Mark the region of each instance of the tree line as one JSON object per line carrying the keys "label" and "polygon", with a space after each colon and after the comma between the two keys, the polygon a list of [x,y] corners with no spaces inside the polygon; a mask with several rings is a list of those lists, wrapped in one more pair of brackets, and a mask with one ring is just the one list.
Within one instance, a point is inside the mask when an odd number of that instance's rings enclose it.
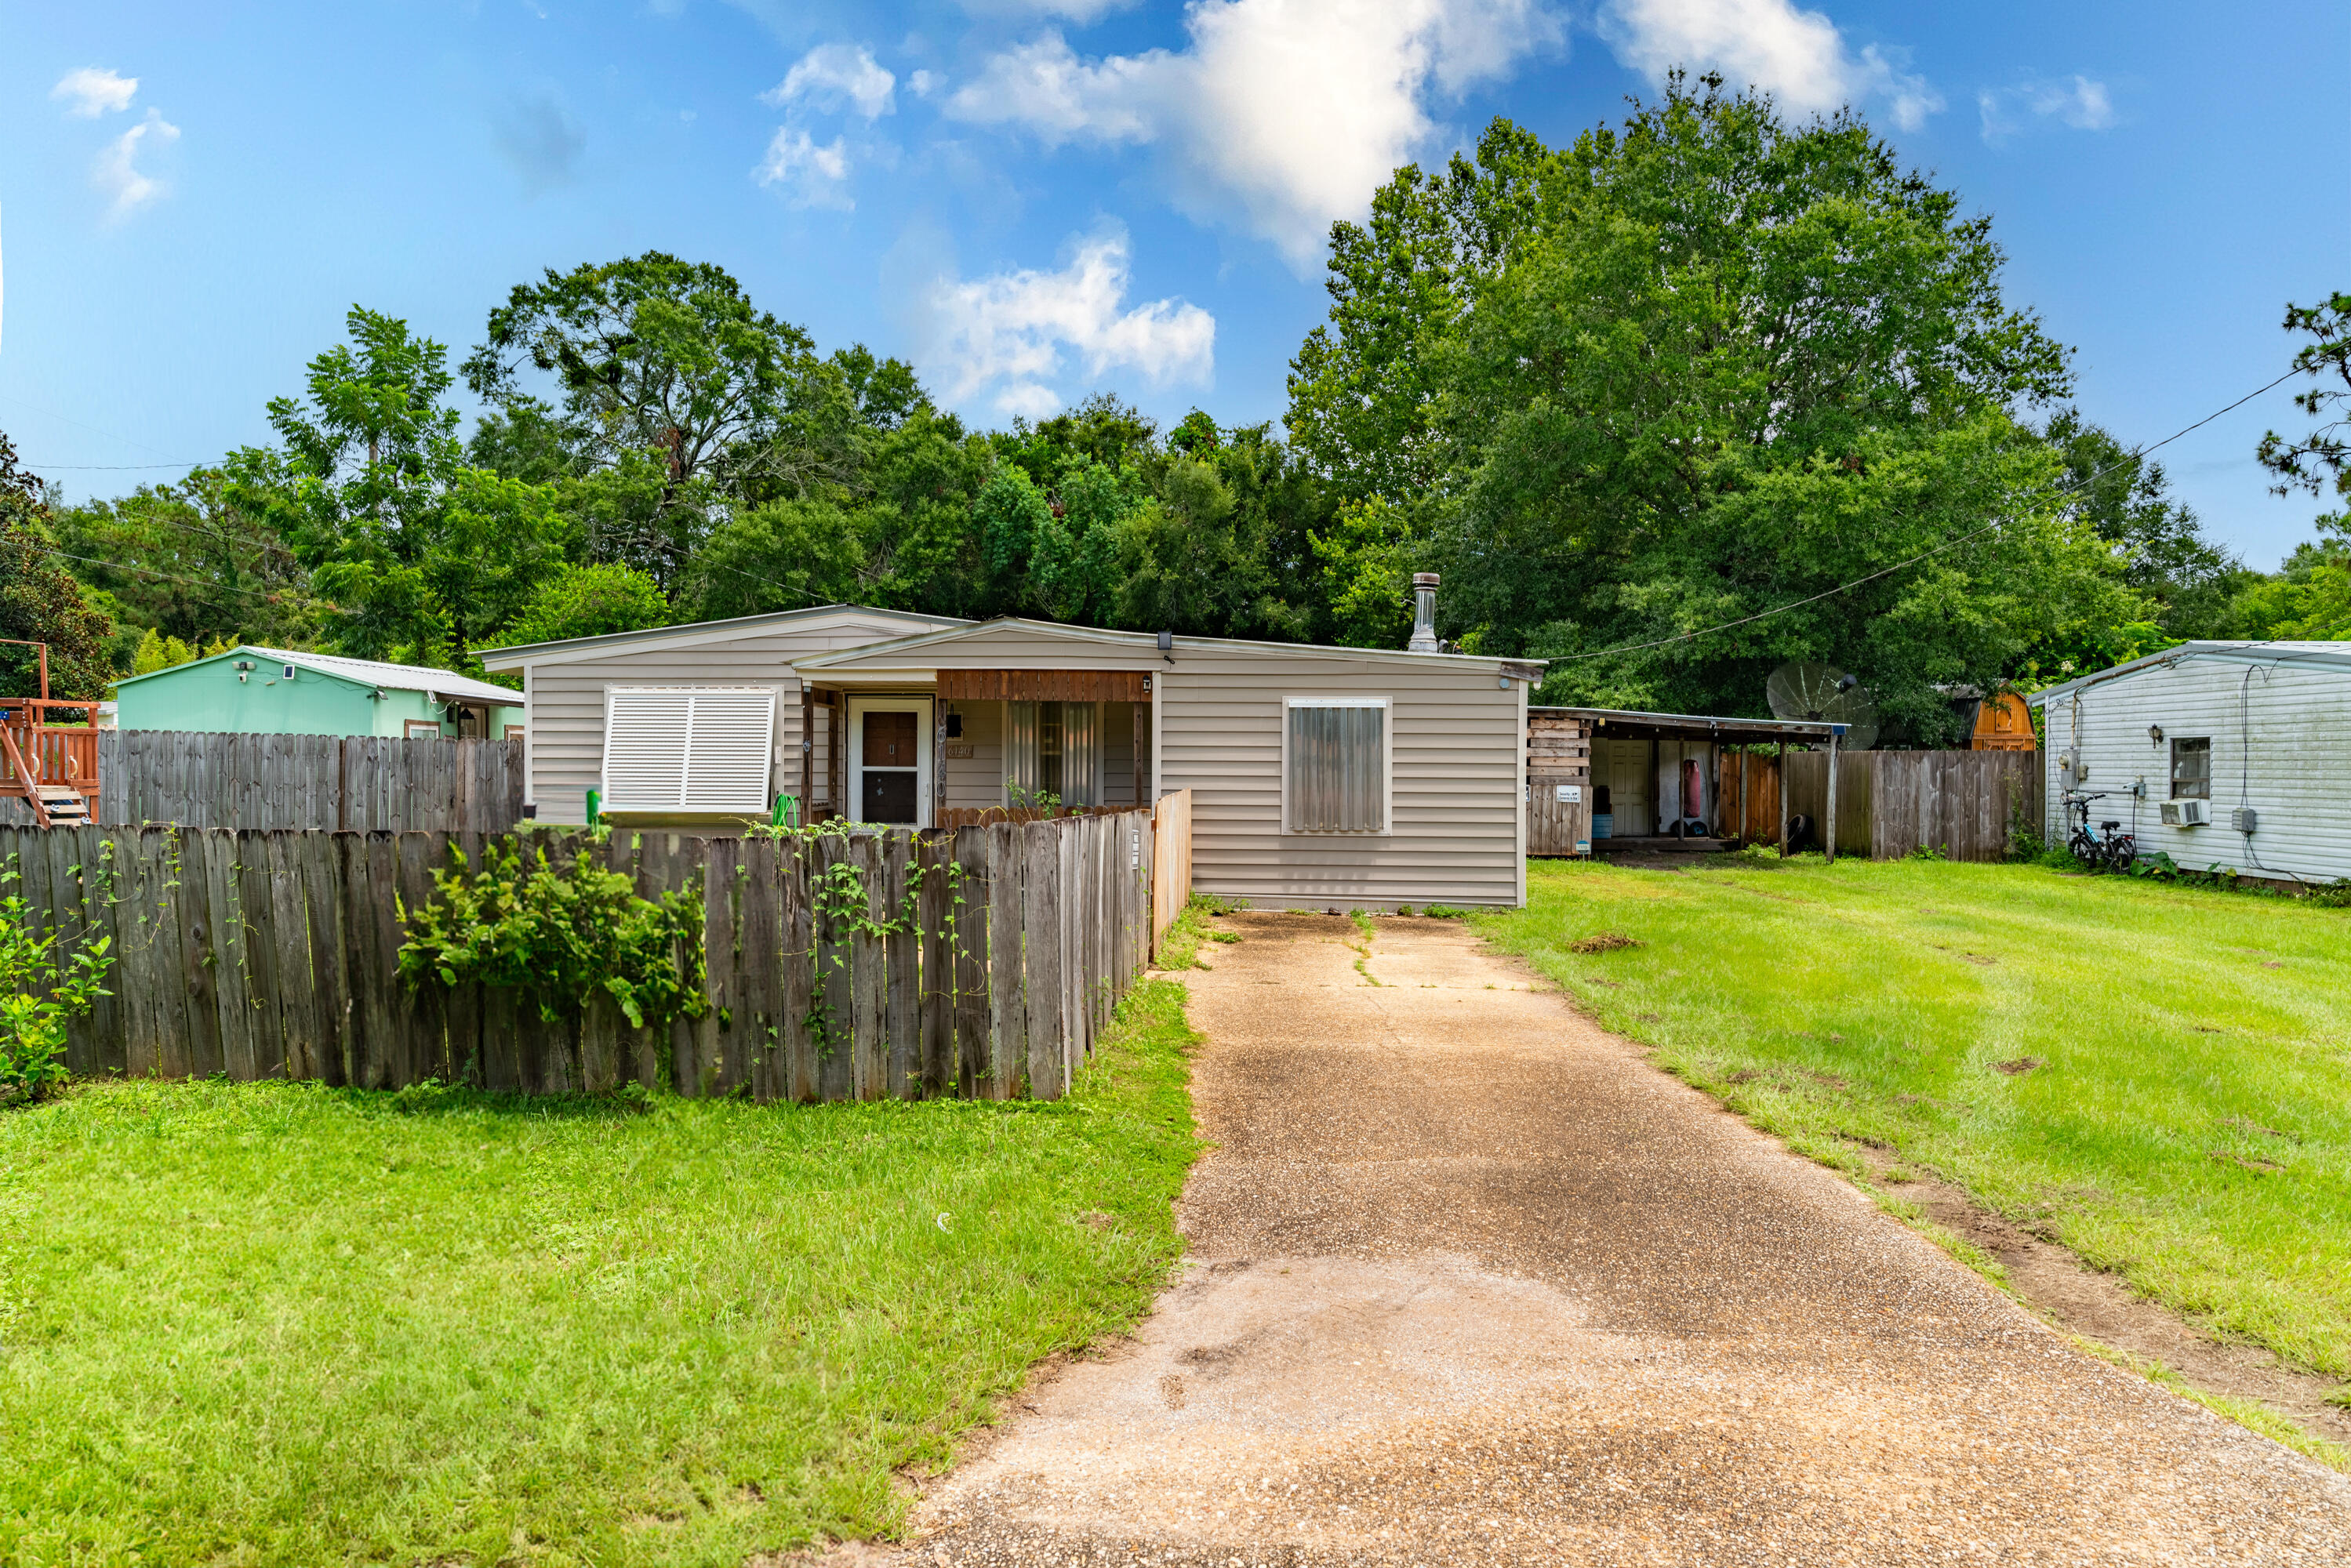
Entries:
{"label": "tree line", "polygon": [[[362,308],[267,415],[274,440],[116,499],[65,506],[0,453],[0,634],[45,636],[60,692],[93,695],[118,676],[238,640],[479,672],[478,649],[832,602],[1262,639],[1400,646],[1414,570],[1444,571],[1440,632],[1461,650],[1552,661],[1541,701],[1759,714],[1768,670],[1792,657],[1834,662],[1870,683],[1893,737],[1934,745],[1961,724],[1948,690],[2046,682],[2197,636],[2351,636],[2351,509],[2330,514],[2278,573],[2252,570],[2210,540],[2152,462],[2074,409],[2071,352],[2004,293],[1991,222],[1896,159],[1852,111],[1793,124],[1766,99],[1676,78],[1660,99],[1556,148],[1505,120],[1437,172],[1405,167],[1330,242],[1330,310],[1293,360],[1284,425],[1224,426],[1200,410],[1165,430],[1108,393],[1051,418],[978,431],[935,403],[910,366],[855,346],[826,351],[716,267],[653,252],[517,285],[462,362],[394,317]],[[2314,432],[2261,446],[2276,485],[2351,501],[2342,439],[2351,296],[2287,312]],[[460,382],[481,408],[469,431],[455,401]]]}

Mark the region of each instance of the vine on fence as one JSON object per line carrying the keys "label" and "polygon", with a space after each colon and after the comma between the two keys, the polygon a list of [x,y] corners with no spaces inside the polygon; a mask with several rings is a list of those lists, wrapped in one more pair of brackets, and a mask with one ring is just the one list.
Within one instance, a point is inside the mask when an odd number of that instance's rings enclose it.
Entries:
{"label": "vine on fence", "polygon": [[395,901],[409,935],[399,954],[400,975],[413,986],[433,978],[450,988],[471,982],[514,988],[534,998],[544,1019],[555,1021],[566,1008],[581,1009],[599,992],[610,997],[634,1028],[706,1011],[702,899],[696,890],[676,890],[653,902],[636,895],[631,877],[597,865],[592,851],[580,849],[569,867],[559,869],[541,848],[526,857],[511,843],[492,842],[485,848],[483,868],[470,875],[464,852],[452,846],[453,869],[434,872],[434,898],[413,914]]}
{"label": "vine on fence", "polygon": [[[89,937],[68,955],[59,953],[60,934],[55,923],[37,923],[29,902],[16,892],[0,898],[0,1107],[39,1100],[56,1092],[68,1078],[65,1060],[68,1020],[89,1013],[97,998],[110,994],[101,985],[110,960],[107,936]],[[20,882],[15,855],[0,865],[0,888]]]}
{"label": "vine on fence", "polygon": [[[811,863],[808,877],[810,907],[831,939],[831,965],[836,971],[847,971],[849,941],[860,934],[877,941],[898,935],[929,936],[920,926],[919,896],[926,876],[934,869],[945,876],[950,897],[942,934],[958,957],[972,956],[961,946],[959,912],[964,904],[965,867],[951,860],[933,869],[910,861],[907,885],[897,910],[874,918],[871,894],[859,865],[843,857],[818,871]],[[819,963],[805,1023],[820,1057],[829,1060],[847,1032],[837,1027],[825,991],[822,959],[812,954]],[[825,838],[849,843],[859,825],[839,819],[806,825],[766,824],[751,827],[750,836],[811,846]],[[915,835],[916,846],[953,841],[926,840]]]}

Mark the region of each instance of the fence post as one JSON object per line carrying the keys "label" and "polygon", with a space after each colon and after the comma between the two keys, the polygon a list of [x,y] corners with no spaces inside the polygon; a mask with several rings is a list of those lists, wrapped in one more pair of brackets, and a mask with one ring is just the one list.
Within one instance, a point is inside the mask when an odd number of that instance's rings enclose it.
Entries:
{"label": "fence post", "polygon": [[1834,864],[1836,857],[1837,839],[1839,748],[1840,736],[1833,729],[1829,738],[1825,795],[1823,843],[1826,864]]}

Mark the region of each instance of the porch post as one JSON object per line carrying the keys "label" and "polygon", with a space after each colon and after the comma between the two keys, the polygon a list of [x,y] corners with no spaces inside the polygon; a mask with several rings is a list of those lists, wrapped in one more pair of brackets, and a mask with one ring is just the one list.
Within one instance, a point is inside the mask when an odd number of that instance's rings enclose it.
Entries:
{"label": "porch post", "polygon": [[1834,864],[1837,845],[1837,826],[1839,735],[1832,729],[1827,755],[1826,804],[1824,810],[1823,840],[1826,863]]}
{"label": "porch post", "polygon": [[1775,766],[1778,786],[1778,842],[1780,856],[1784,860],[1788,853],[1789,822],[1789,782],[1785,768],[1786,745],[1783,738],[1778,741]]}
{"label": "porch post", "polygon": [[1150,803],[1146,798],[1146,763],[1145,749],[1148,735],[1147,704],[1137,702],[1132,705],[1131,753],[1134,777],[1133,800],[1135,810],[1148,809]]}
{"label": "porch post", "polygon": [[800,752],[799,826],[806,827],[813,821],[813,721],[814,705],[812,689],[804,679],[800,685]]}

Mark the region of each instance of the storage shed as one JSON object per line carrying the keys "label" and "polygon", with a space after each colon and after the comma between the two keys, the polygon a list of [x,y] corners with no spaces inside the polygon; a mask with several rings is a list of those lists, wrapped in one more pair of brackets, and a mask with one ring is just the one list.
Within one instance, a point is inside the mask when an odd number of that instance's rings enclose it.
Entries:
{"label": "storage shed", "polygon": [[522,694],[445,670],[242,644],[233,650],[117,682],[116,719],[119,728],[264,734],[502,738],[519,732],[525,722]]}
{"label": "storage shed", "polygon": [[2284,883],[2330,882],[2351,873],[2351,642],[2194,642],[2035,693],[2029,700],[2044,717],[2045,831],[2054,842],[2065,835],[2064,795],[2074,789],[2091,795],[2091,821],[2116,821],[2136,836],[2141,855],[2165,852],[2185,870],[2225,869]]}
{"label": "storage shed", "polygon": [[1528,759],[1531,823],[1529,852],[1540,856],[1573,856],[1662,847],[1664,840],[1744,839],[1742,825],[1757,816],[1777,822],[1782,815],[1775,800],[1771,809],[1745,799],[1747,770],[1733,767],[1726,779],[1725,747],[1828,745],[1844,727],[1823,722],[1680,715],[1639,711],[1541,706],[1529,708]]}

